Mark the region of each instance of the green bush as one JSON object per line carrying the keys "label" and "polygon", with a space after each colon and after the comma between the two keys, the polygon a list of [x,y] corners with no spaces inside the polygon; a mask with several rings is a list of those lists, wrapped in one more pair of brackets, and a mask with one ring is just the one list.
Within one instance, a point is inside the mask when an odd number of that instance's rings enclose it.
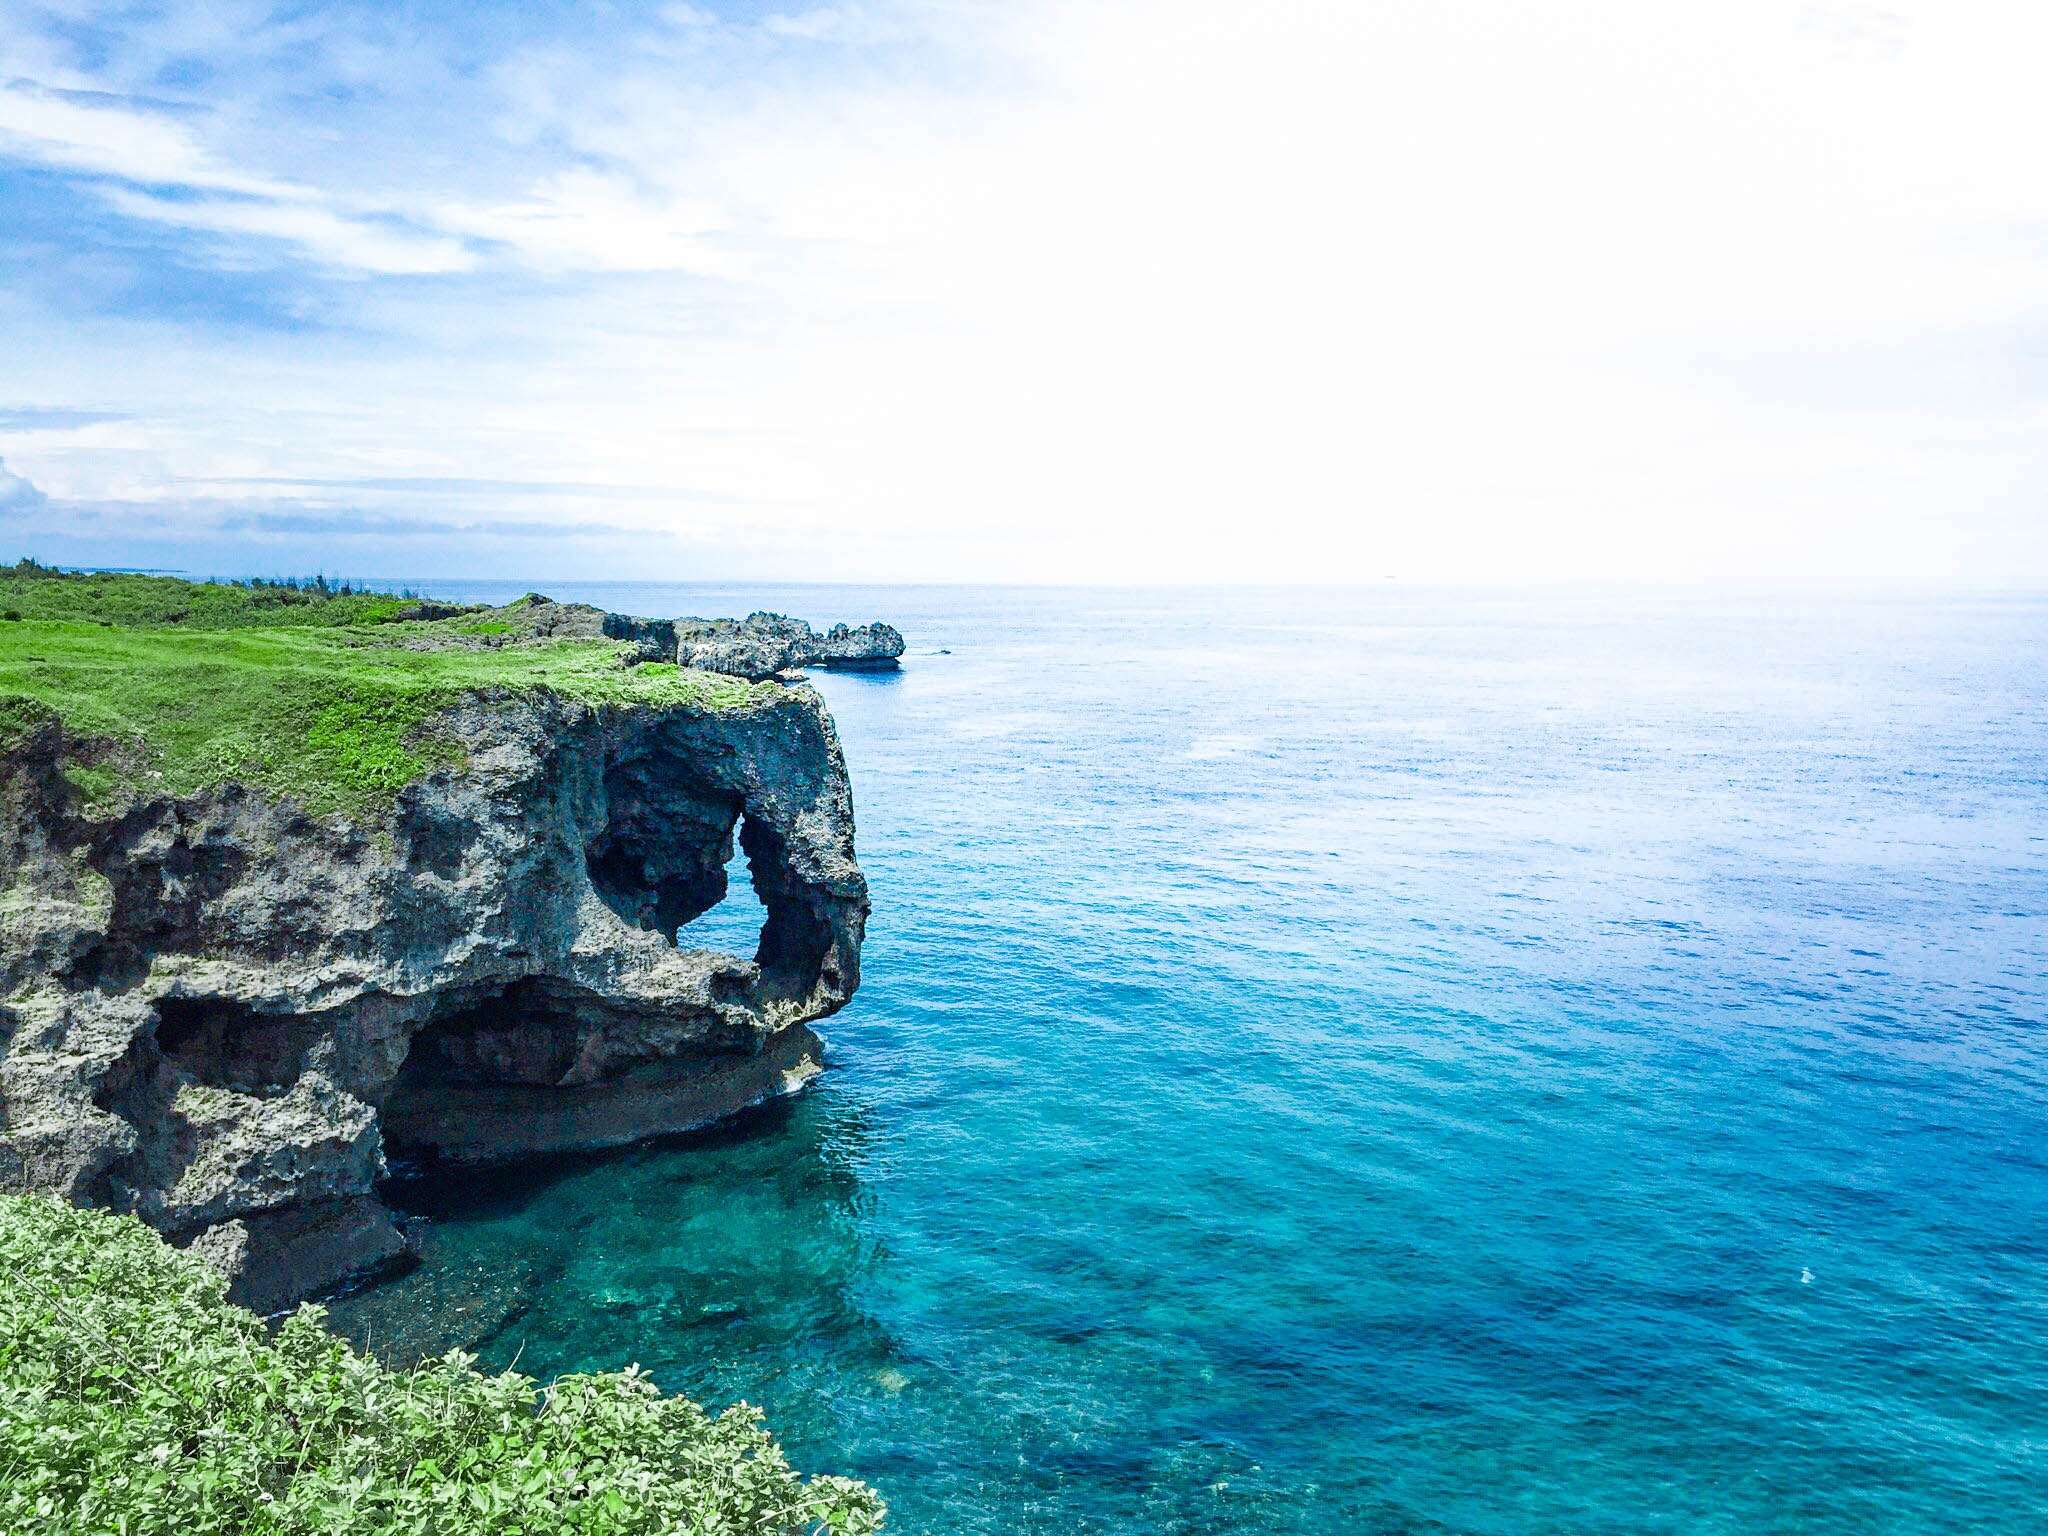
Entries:
{"label": "green bush", "polygon": [[273,1336],[253,1314],[225,1302],[223,1281],[203,1263],[170,1248],[136,1220],[31,1196],[0,1198],[0,1530],[12,1535],[339,1536],[374,1532],[384,1536],[620,1536],[670,1532],[704,1536],[856,1535],[880,1529],[884,1505],[864,1484],[834,1477],[799,1478],[745,1404],[713,1417],[689,1401],[661,1395],[639,1371],[562,1378],[546,1389],[515,1373],[485,1377],[462,1352],[403,1372],[360,1355],[323,1329],[319,1308],[303,1307]]}

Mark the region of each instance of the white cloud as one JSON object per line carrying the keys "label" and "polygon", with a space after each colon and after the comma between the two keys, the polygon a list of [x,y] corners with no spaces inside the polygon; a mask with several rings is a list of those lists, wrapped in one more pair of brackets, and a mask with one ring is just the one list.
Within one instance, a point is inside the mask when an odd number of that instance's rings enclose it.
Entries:
{"label": "white cloud", "polygon": [[[332,199],[317,190],[241,171],[208,150],[186,126],[161,114],[105,103],[88,103],[17,83],[0,88],[0,151],[49,166],[113,179],[99,188],[105,203],[127,217],[186,228],[286,242],[320,264],[345,271],[374,274],[440,273],[467,270],[476,262],[458,240],[444,236],[421,237],[366,216],[337,213]],[[177,192],[173,197],[138,187]]]}
{"label": "white cloud", "polygon": [[2048,197],[2027,166],[2048,114],[2023,65],[2048,38],[2032,14],[1996,4],[1802,12],[1773,4],[1370,7],[1296,1],[1272,5],[1044,4],[977,13],[992,51],[970,93],[890,82],[723,104],[715,114],[673,88],[668,59],[551,74],[543,130],[659,189],[687,186],[733,213],[755,282],[727,312],[732,337],[677,358],[655,338],[576,335],[635,383],[632,401],[559,401],[563,434],[654,480],[688,465],[788,526],[858,528],[869,568],[908,559],[920,573],[1242,577],[1964,575],[2010,530],[2012,488],[2040,477],[2040,394],[1992,388],[1963,401],[1926,364],[2048,318],[2048,269],[2037,257]]}
{"label": "white cloud", "polygon": [[318,263],[349,272],[384,275],[411,275],[462,272],[476,267],[476,258],[460,241],[448,238],[424,237],[367,219],[344,217],[325,207],[309,204],[217,199],[167,199],[119,187],[106,187],[101,194],[110,206],[129,217],[228,235],[250,235],[289,243]]}
{"label": "white cloud", "polygon": [[41,510],[48,500],[39,489],[28,480],[8,470],[4,459],[0,459],[0,515]]}
{"label": "white cloud", "polygon": [[837,8],[820,7],[797,13],[771,13],[763,18],[761,24],[763,31],[775,36],[806,41],[815,41],[844,35],[855,22],[855,18]]}
{"label": "white cloud", "polygon": [[[206,195],[109,189],[135,214],[276,242],[361,273],[476,270],[420,300],[366,285],[355,316],[386,343],[249,341],[224,369],[206,342],[154,335],[160,425],[119,472],[210,476],[479,475],[682,487],[693,502],[586,508],[593,521],[666,526],[759,552],[761,574],[1049,579],[1716,578],[2048,581],[2048,384],[2031,361],[2048,326],[2048,187],[2032,166],[2048,123],[2033,64],[2048,51],[2048,11],[1990,0],[1817,5],[1465,0],[1428,4],[903,0],[853,11],[792,11],[745,29],[675,6],[668,27],[551,42],[500,61],[399,191],[245,177],[191,132],[150,162],[126,127],[36,119],[73,166]],[[27,364],[55,398],[78,400],[90,337]],[[460,176],[466,146],[518,159],[515,177]],[[51,467],[83,484],[115,473],[83,456]]]}
{"label": "white cloud", "polygon": [[[714,239],[730,222],[716,206],[686,197],[647,198],[629,176],[578,168],[542,178],[520,200],[486,204],[457,201],[375,199],[307,187],[237,169],[204,145],[188,127],[162,114],[104,102],[85,102],[18,82],[0,89],[0,154],[109,179],[98,192],[109,207],[129,218],[219,234],[282,242],[318,264],[339,271],[379,276],[468,272],[480,263],[468,240],[489,241],[520,263],[548,272],[675,271],[724,276],[737,271],[736,259]],[[229,265],[248,264],[247,245],[225,250]]]}
{"label": "white cloud", "polygon": [[117,177],[137,183],[298,200],[309,194],[266,178],[241,173],[209,154],[185,125],[165,116],[38,89],[32,83],[17,81],[0,87],[0,152],[59,168]]}
{"label": "white cloud", "polygon": [[549,271],[682,271],[714,276],[734,276],[741,264],[714,238],[730,229],[731,219],[712,203],[678,197],[656,201],[645,197],[628,177],[588,170],[560,173],[534,185],[522,201],[486,206],[446,203],[433,210],[432,218],[444,229],[503,245],[532,266]]}

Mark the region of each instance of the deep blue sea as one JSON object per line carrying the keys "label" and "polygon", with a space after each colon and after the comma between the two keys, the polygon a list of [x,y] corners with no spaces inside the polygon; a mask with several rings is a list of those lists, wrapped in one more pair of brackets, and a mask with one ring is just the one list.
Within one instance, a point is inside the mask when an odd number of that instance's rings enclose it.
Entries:
{"label": "deep blue sea", "polygon": [[[865,1476],[888,1495],[896,1533],[1347,1533],[2024,1533],[2048,1530],[2048,603],[2036,597],[1890,600],[1454,593],[699,587],[537,582],[556,595],[652,615],[782,609],[817,621],[891,619],[910,639],[899,676],[820,675],[850,763],[874,908],[859,997],[826,1026],[832,1069],[807,1095],[677,1144],[410,1183],[394,1197],[432,1219],[423,1271],[342,1305],[343,1323],[392,1347],[459,1344],[538,1376],[636,1362],[700,1401],[760,1403],[799,1467]],[[745,885],[690,940],[752,949]],[[433,592],[504,600],[517,586],[438,581]]]}

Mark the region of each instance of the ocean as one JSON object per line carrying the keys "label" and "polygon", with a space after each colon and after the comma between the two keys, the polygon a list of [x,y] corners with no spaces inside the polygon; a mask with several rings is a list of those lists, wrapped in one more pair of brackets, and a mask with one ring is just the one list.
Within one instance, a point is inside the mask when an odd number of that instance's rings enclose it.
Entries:
{"label": "ocean", "polygon": [[[825,1025],[831,1069],[808,1093],[675,1143],[400,1182],[393,1201],[430,1218],[421,1271],[337,1304],[339,1325],[391,1352],[459,1347],[538,1376],[634,1363],[705,1404],[758,1403],[797,1466],[878,1484],[901,1536],[1289,1533],[2026,1533],[2048,1529],[2048,600],[1451,592],[683,586],[540,582],[552,595],[652,615],[779,609],[819,622],[888,619],[909,639],[899,675],[817,674],[848,755],[874,905],[859,996]],[[743,882],[685,940],[750,951],[760,914]],[[434,593],[503,601],[522,585],[433,581]]]}

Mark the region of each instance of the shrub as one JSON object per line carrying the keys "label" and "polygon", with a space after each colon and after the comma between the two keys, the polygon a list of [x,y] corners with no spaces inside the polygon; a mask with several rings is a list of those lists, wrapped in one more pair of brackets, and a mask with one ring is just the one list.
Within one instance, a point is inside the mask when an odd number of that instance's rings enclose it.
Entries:
{"label": "shrub", "polygon": [[344,1536],[371,1532],[417,1536],[613,1536],[716,1532],[723,1536],[859,1535],[879,1530],[885,1507],[865,1484],[833,1477],[799,1478],[745,1404],[713,1416],[682,1398],[662,1396],[639,1371],[564,1377],[545,1389],[519,1374],[482,1375],[462,1352],[401,1372],[358,1354],[323,1329],[320,1309],[304,1306],[273,1336],[253,1314],[226,1303],[220,1276],[133,1220],[36,1196],[0,1197],[0,1530],[15,1536],[118,1532],[125,1536]]}

